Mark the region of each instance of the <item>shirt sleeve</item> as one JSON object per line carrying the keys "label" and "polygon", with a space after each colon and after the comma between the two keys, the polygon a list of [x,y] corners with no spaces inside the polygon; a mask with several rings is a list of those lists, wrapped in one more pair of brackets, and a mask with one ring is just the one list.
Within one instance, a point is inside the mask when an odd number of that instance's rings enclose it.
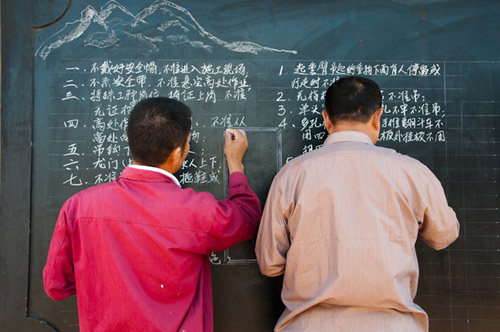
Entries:
{"label": "shirt sleeve", "polygon": [[67,222],[66,203],[59,215],[51,242],[49,250],[46,264],[43,271],[43,278],[45,290],[49,297],[56,301],[58,301],[76,293],[75,277],[73,263],[73,255],[70,235],[68,234]]}
{"label": "shirt sleeve", "polygon": [[233,172],[229,178],[228,198],[218,202],[216,208],[210,216],[210,227],[208,231],[208,248],[209,252],[216,251],[222,251],[240,242],[251,239],[255,234],[256,229],[261,217],[261,210],[260,201],[256,194],[250,188],[246,177],[243,173],[237,172]]}
{"label": "shirt sleeve", "polygon": [[290,213],[292,203],[288,203],[283,195],[284,191],[280,184],[279,177],[276,177],[271,186],[266,202],[262,218],[257,237],[255,251],[261,273],[270,277],[278,276],[284,274],[287,254],[290,246],[289,232],[287,224],[287,219]]}
{"label": "shirt sleeve", "polygon": [[432,172],[429,170],[421,176],[421,182],[423,187],[421,213],[419,217],[419,238],[425,243],[434,249],[439,250],[446,248],[458,238],[460,226],[455,213],[451,207],[449,207],[442,185]]}

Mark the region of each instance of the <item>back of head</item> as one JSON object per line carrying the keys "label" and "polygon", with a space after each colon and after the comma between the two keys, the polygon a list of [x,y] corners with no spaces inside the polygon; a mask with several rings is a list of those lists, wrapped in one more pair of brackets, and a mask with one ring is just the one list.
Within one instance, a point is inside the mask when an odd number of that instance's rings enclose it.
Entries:
{"label": "back of head", "polygon": [[127,129],[130,150],[134,161],[144,165],[153,166],[157,166],[163,164],[174,149],[178,147],[184,148],[191,129],[191,118],[192,114],[190,108],[181,102],[173,99],[162,97],[145,99],[137,103],[132,110],[129,117]]}
{"label": "back of head", "polygon": [[371,117],[377,109],[381,107],[382,103],[382,97],[379,86],[373,81],[369,79],[357,76],[348,76],[340,79],[334,82],[328,89],[325,96],[325,107],[330,121],[334,124],[339,121],[354,121],[366,123]]}

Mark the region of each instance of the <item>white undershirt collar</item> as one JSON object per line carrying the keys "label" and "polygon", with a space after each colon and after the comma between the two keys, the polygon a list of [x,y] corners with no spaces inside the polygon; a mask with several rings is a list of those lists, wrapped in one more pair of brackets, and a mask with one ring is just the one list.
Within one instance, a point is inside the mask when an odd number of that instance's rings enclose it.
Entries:
{"label": "white undershirt collar", "polygon": [[169,172],[157,167],[148,166],[144,165],[130,165],[127,167],[149,171],[157,172],[165,175],[170,178],[180,187],[182,187],[181,186],[178,180],[174,175]]}

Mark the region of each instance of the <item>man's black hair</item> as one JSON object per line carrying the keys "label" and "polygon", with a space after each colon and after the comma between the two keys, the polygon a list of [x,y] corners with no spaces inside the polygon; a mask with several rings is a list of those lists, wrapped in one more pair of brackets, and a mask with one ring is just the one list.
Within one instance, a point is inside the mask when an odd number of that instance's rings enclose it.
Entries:
{"label": "man's black hair", "polygon": [[335,81],[328,89],[325,96],[325,107],[330,120],[334,124],[338,121],[356,121],[366,123],[371,117],[377,109],[381,107],[382,103],[382,96],[378,84],[372,80],[358,76],[348,76]]}
{"label": "man's black hair", "polygon": [[181,102],[173,99],[162,97],[145,99],[137,103],[132,110],[129,117],[127,129],[130,150],[134,161],[144,165],[153,166],[157,166],[163,164],[174,149],[180,147],[184,150],[187,139],[191,129],[191,119],[192,113],[189,107]]}

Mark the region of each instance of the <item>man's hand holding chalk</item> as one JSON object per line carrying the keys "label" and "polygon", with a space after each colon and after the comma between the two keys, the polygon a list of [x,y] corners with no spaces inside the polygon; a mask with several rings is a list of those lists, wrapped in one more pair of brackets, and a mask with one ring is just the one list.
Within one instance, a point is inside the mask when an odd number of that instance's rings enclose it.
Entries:
{"label": "man's hand holding chalk", "polygon": [[244,156],[248,147],[248,143],[246,134],[244,131],[236,129],[228,128],[225,133],[225,138],[224,151],[225,153],[229,171],[230,175],[233,172],[244,172],[243,159]]}

